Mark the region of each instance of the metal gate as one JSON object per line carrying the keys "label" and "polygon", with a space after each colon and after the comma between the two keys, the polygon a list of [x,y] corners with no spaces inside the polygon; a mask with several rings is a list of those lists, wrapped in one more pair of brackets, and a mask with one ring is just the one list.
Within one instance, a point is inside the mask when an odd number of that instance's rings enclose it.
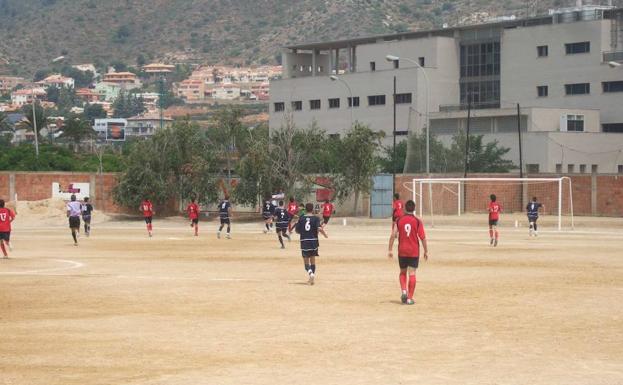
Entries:
{"label": "metal gate", "polygon": [[391,174],[384,174],[380,175],[373,176],[373,187],[371,195],[371,218],[390,218],[392,214],[392,183],[393,179]]}

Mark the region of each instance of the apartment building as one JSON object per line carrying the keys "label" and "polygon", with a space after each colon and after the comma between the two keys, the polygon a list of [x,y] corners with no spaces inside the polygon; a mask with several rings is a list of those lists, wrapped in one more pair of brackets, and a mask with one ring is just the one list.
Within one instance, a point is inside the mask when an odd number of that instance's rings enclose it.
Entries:
{"label": "apartment building", "polygon": [[9,92],[19,85],[25,83],[25,79],[20,77],[6,76],[0,76],[0,94]]}
{"label": "apartment building", "polygon": [[283,79],[270,82],[270,128],[277,129],[289,114],[298,126],[307,126],[314,122],[332,134],[343,134],[355,120],[367,124],[373,129],[385,132],[389,143],[393,138],[394,81],[396,85],[396,135],[399,142],[409,134],[425,132],[429,120],[431,133],[447,143],[458,132],[466,130],[468,111],[470,115],[470,133],[484,135],[486,141],[496,140],[511,149],[507,157],[518,164],[519,151],[518,129],[522,131],[523,156],[526,169],[533,172],[623,172],[623,65],[623,9],[604,6],[579,6],[574,8],[553,10],[547,15],[525,19],[509,18],[481,24],[317,43],[292,45],[285,48],[283,54]]}
{"label": "apartment building", "polygon": [[129,72],[110,72],[105,74],[104,75],[102,81],[105,83],[114,84],[119,86],[123,89],[127,90],[141,87],[141,83],[139,79],[136,74]]}

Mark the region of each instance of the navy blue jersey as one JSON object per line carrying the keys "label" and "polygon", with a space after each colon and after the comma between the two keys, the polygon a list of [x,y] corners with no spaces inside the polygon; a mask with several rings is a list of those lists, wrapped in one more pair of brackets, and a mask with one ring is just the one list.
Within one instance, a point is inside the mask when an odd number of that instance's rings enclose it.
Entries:
{"label": "navy blue jersey", "polygon": [[537,202],[530,202],[527,206],[527,215],[530,217],[538,217],[539,213],[538,211],[542,206],[542,204]]}
{"label": "navy blue jersey", "polygon": [[229,219],[229,209],[231,208],[231,204],[228,200],[224,200],[219,203],[219,215],[220,219]]}
{"label": "navy blue jersey", "polygon": [[274,216],[276,219],[276,226],[279,228],[287,228],[291,219],[290,215],[289,214],[285,208],[281,207],[277,207],[274,212]]}
{"label": "navy blue jersey", "polygon": [[263,206],[263,210],[262,212],[263,216],[270,217],[268,216],[273,216],[275,211],[275,206],[270,202],[265,202]]}
{"label": "navy blue jersey", "polygon": [[83,218],[90,218],[93,210],[94,210],[92,205],[90,203],[86,203],[82,205],[82,214]]}
{"label": "navy blue jersey", "polygon": [[319,248],[318,231],[320,227],[320,219],[313,215],[305,215],[300,218],[296,225],[296,231],[300,236],[300,243],[302,251],[314,251]]}

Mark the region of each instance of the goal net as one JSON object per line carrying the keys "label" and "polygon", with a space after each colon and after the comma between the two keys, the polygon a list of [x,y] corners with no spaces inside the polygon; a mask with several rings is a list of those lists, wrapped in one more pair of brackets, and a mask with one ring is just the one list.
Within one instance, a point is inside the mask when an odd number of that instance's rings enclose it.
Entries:
{"label": "goal net", "polygon": [[453,222],[452,218],[463,217],[463,222],[469,223],[471,217],[474,221],[482,222],[482,214],[487,214],[490,194],[495,194],[503,209],[501,221],[504,225],[527,225],[526,210],[527,205],[534,197],[544,206],[540,211],[540,215],[544,220],[547,227],[551,226],[561,230],[574,228],[573,212],[573,196],[571,179],[567,177],[560,178],[429,178],[413,179],[412,186],[413,197],[420,217],[425,218],[433,225],[447,221]]}

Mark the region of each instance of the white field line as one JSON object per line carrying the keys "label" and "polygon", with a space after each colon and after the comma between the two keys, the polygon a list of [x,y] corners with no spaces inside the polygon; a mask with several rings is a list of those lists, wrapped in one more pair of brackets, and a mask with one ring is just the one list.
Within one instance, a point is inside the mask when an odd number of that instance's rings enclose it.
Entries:
{"label": "white field line", "polygon": [[84,263],[69,260],[53,259],[53,261],[69,265],[67,266],[59,267],[55,268],[39,269],[32,270],[18,271],[0,272],[0,275],[35,275],[48,273],[55,272],[66,271],[80,268],[84,266]]}

